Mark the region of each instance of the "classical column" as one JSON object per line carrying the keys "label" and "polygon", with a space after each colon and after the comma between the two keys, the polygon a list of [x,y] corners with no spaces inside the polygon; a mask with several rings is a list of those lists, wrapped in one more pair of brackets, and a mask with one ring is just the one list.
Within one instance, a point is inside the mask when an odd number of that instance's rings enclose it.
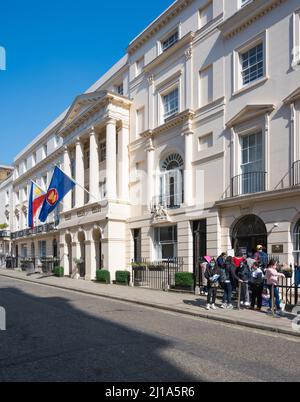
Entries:
{"label": "classical column", "polygon": [[148,78],[149,89],[148,92],[148,123],[149,129],[153,129],[154,127],[154,94],[155,90],[154,81],[154,75],[149,75]]}
{"label": "classical column", "polygon": [[152,204],[154,196],[155,196],[154,191],[154,169],[155,153],[155,149],[153,145],[152,138],[151,140],[150,138],[149,143],[147,150],[147,204],[148,208]]}
{"label": "classical column", "polygon": [[125,201],[129,201],[129,148],[128,150],[129,142],[129,127],[127,123],[122,122],[122,127],[118,135],[119,136],[118,147],[118,194],[120,199]]}
{"label": "classical column", "polygon": [[93,203],[99,200],[99,163],[98,142],[97,135],[94,128],[92,128],[90,132],[90,158],[89,181],[89,190],[91,194],[90,197],[90,203]]}
{"label": "classical column", "polygon": [[186,51],[185,54],[186,61],[185,70],[185,91],[186,105],[186,109],[193,109],[193,50],[191,45]]}
{"label": "classical column", "polygon": [[[64,150],[64,171],[67,176],[71,177],[71,164],[69,151],[67,147],[65,147]],[[72,204],[71,205],[72,195],[70,191],[64,199],[63,204],[63,206],[64,212],[69,211],[71,210]]]}
{"label": "classical column", "polygon": [[117,165],[116,156],[116,121],[112,119],[107,122],[106,131],[106,150],[107,154],[106,159],[107,173],[106,171],[107,179],[107,198],[110,200],[115,200],[117,197],[117,191],[116,168],[116,163]]}
{"label": "classical column", "polygon": [[185,139],[185,160],[184,183],[184,201],[186,206],[192,206],[193,204],[194,195],[193,190],[193,168],[192,164],[193,156],[193,131],[189,130],[188,131],[184,133]]}
{"label": "classical column", "polygon": [[83,147],[81,142],[79,138],[77,138],[76,145],[76,154],[75,171],[75,175],[77,184],[75,188],[76,204],[76,208],[82,207],[84,204],[84,160]]}

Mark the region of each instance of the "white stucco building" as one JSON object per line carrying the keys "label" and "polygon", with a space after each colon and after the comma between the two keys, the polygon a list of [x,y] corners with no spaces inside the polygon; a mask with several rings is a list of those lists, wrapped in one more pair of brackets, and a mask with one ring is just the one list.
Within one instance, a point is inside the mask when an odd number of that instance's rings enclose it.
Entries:
{"label": "white stucco building", "polygon": [[[87,279],[94,279],[97,268],[104,267],[112,272],[129,267],[132,260],[144,258],[151,261],[177,257],[183,257],[185,269],[193,272],[200,255],[216,255],[226,250],[251,251],[258,243],[266,246],[270,254],[277,254],[284,263],[300,262],[300,0],[178,0],[129,44],[126,55],[84,94],[76,98],[70,108],[65,112],[16,158],[13,185],[13,253],[20,255],[58,255],[67,275],[72,275],[76,267],[76,259],[82,259],[80,274]],[[63,208],[49,219],[49,223],[32,231],[27,229],[27,206],[30,178],[46,189],[55,163],[79,183],[73,193],[66,197]]]}

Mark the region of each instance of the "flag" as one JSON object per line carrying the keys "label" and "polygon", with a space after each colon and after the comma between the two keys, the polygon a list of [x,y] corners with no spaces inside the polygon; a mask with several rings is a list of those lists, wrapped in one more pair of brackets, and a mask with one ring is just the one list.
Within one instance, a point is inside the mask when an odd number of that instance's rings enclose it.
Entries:
{"label": "flag", "polygon": [[44,191],[38,186],[33,182],[32,182],[29,200],[28,222],[28,227],[33,228],[34,228],[34,219],[37,214],[38,211],[42,205],[45,199],[46,195]]}
{"label": "flag", "polygon": [[44,201],[40,214],[39,218],[41,222],[46,222],[49,215],[52,212],[57,208],[59,204],[64,198],[76,185],[74,181],[70,178],[59,168],[55,167],[51,182]]}

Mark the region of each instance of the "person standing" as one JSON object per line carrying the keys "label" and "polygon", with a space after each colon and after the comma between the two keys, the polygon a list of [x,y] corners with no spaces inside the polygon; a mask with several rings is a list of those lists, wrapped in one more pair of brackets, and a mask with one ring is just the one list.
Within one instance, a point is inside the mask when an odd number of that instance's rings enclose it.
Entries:
{"label": "person standing", "polygon": [[227,309],[231,310],[233,309],[232,300],[232,294],[234,282],[235,277],[234,279],[235,266],[232,257],[227,257],[225,263],[223,267],[219,268],[221,286],[224,291],[222,304],[221,307],[223,309]]}
{"label": "person standing", "polygon": [[227,255],[225,252],[223,253],[219,256],[217,260],[217,264],[219,268],[225,268],[226,261]]}
{"label": "person standing", "polygon": [[212,259],[210,263],[207,267],[205,273],[205,278],[207,279],[208,285],[208,290],[207,303],[206,310],[210,310],[211,309],[216,310],[216,306],[215,304],[216,302],[217,292],[219,285],[219,273],[217,265],[215,259]]}
{"label": "person standing", "polygon": [[258,245],[257,247],[257,251],[254,257],[255,257],[256,261],[260,263],[259,264],[262,268],[264,270],[267,268],[268,264],[268,256],[266,252],[264,250],[262,245]]}
{"label": "person standing", "polygon": [[248,265],[246,260],[244,259],[238,268],[236,268],[235,275],[236,278],[240,284],[241,288],[241,297],[240,304],[245,306],[246,307],[250,307],[249,283],[251,276],[251,271]]}
{"label": "person standing", "polygon": [[264,286],[264,276],[263,272],[259,266],[257,262],[254,262],[252,266],[251,278],[250,278],[251,300],[251,310],[255,310],[255,305],[257,305],[257,310],[261,312],[262,304],[262,298]]}
{"label": "person standing", "polygon": [[279,314],[281,313],[280,298],[280,296],[278,286],[278,280],[280,277],[285,278],[284,274],[279,273],[277,270],[277,265],[275,261],[276,260],[271,260],[268,265],[266,271],[266,275],[267,285],[270,293],[269,310],[270,312],[274,301],[272,299],[272,290],[274,286],[274,295],[277,312]]}

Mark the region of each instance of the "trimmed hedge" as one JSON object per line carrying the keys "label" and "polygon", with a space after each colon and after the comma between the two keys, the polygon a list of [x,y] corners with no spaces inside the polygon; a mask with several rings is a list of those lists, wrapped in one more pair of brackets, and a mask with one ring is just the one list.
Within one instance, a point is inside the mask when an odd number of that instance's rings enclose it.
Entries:
{"label": "trimmed hedge", "polygon": [[194,285],[194,276],[192,273],[182,272],[180,273],[176,273],[175,276],[175,282],[176,286],[181,287],[193,287]]}
{"label": "trimmed hedge", "polygon": [[62,267],[56,267],[55,266],[54,271],[55,276],[60,277],[64,277],[64,268]]}
{"label": "trimmed hedge", "polygon": [[117,271],[116,274],[116,283],[119,284],[124,284],[129,285],[130,281],[130,272],[126,271]]}
{"label": "trimmed hedge", "polygon": [[96,278],[97,282],[103,283],[110,284],[110,272],[106,270],[97,270],[96,273]]}

